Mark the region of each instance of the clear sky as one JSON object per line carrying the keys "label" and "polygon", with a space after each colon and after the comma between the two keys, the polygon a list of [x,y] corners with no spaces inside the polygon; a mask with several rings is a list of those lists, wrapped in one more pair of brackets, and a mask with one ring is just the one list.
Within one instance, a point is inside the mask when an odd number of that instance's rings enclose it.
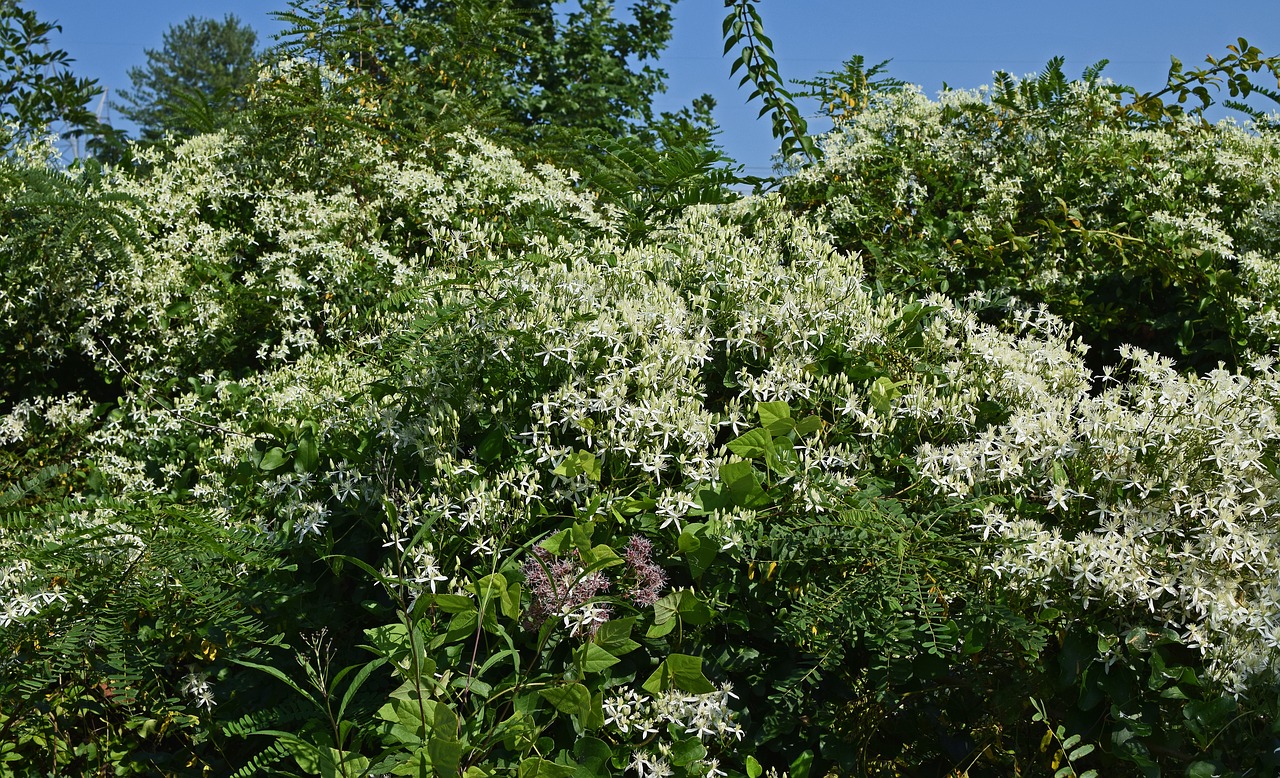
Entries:
{"label": "clear sky", "polygon": [[[1038,71],[1055,55],[1065,56],[1070,77],[1103,57],[1111,61],[1103,75],[1148,91],[1163,87],[1172,54],[1191,67],[1243,36],[1268,55],[1280,54],[1280,3],[1276,0],[1076,0],[1070,3],[1036,0],[922,0],[871,3],[850,0],[761,0],[759,7],[784,79],[800,79],[838,68],[849,55],[862,54],[869,65],[890,58],[889,74],[936,92],[945,83],[961,89],[989,83],[995,69],[1022,75]],[[286,0],[23,0],[44,19],[60,21],[64,32],[54,40],[76,60],[75,71],[113,90],[129,88],[128,68],[145,64],[144,48],[161,48],[164,31],[193,15],[219,18],[230,12],[257,29],[264,44],[283,28],[269,13],[287,8]],[[752,173],[768,173],[775,145],[766,119],[755,119],[759,107],[744,104],[748,89],[738,90],[729,76],[730,60],[721,57],[720,25],[725,12],[722,0],[679,0],[673,39],[660,63],[669,73],[669,90],[656,101],[659,110],[676,110],[704,92],[717,98],[722,146]]]}

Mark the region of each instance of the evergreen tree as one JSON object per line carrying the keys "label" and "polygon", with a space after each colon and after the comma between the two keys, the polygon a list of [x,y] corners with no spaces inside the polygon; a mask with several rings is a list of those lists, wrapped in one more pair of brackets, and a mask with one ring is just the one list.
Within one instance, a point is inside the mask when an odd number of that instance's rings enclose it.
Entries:
{"label": "evergreen tree", "polygon": [[114,105],[124,116],[138,124],[145,140],[158,140],[169,132],[182,136],[215,129],[225,124],[234,111],[243,106],[246,88],[257,75],[256,32],[231,14],[220,20],[192,17],[166,32],[162,50],[146,49],[147,65],[129,70],[133,91],[121,93],[122,103]]}

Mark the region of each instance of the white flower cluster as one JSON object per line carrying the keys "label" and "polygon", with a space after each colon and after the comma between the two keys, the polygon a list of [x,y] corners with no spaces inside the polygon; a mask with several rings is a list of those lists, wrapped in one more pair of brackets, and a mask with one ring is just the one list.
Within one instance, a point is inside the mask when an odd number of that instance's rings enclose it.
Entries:
{"label": "white flower cluster", "polygon": [[23,559],[19,559],[14,562],[0,565],[0,629],[13,626],[30,617],[39,614],[43,609],[56,602],[67,602],[66,593],[56,584],[43,590],[37,587],[39,579],[33,573],[30,563]]}
{"label": "white flower cluster", "polygon": [[621,734],[633,734],[643,739],[655,734],[668,725],[675,726],[683,736],[694,735],[704,741],[728,738],[741,739],[743,731],[735,721],[730,701],[737,698],[729,684],[722,684],[717,690],[703,694],[691,694],[672,689],[654,697],[640,694],[629,688],[606,698],[603,703],[605,724],[616,728]]}
{"label": "white flower cluster", "polygon": [[33,425],[55,431],[71,431],[82,430],[92,418],[92,410],[85,397],[70,394],[60,397],[36,397],[18,401],[9,412],[0,417],[0,446],[21,442],[34,434]]}
{"label": "white flower cluster", "polygon": [[[671,740],[695,736],[704,742],[742,739],[744,732],[734,719],[735,714],[729,706],[730,700],[737,699],[730,684],[722,684],[718,690],[704,694],[691,694],[672,689],[654,697],[640,694],[629,687],[604,699],[602,707],[606,726],[615,728],[620,734],[648,741],[663,732],[671,733]],[[666,739],[659,739],[648,747],[635,749],[629,769],[641,777],[670,775],[669,755],[672,743]],[[707,776],[723,775],[714,757],[701,761]]]}
{"label": "white flower cluster", "polygon": [[942,492],[961,498],[1009,494],[1032,500],[1044,507],[1044,517],[1010,516],[994,505],[981,513],[980,531],[1013,542],[991,564],[992,570],[1035,593],[1044,603],[1072,599],[1087,607],[1092,601],[1127,610],[1135,620],[1144,612],[1180,632],[1188,644],[1202,648],[1219,678],[1237,688],[1258,672],[1275,672],[1280,658],[1280,586],[1275,573],[1280,561],[1280,480],[1276,479],[1274,441],[1280,440],[1280,378],[1269,359],[1256,363],[1248,375],[1220,370],[1203,376],[1179,376],[1168,360],[1133,349],[1126,349],[1128,379],[1094,396],[1085,391],[1029,393],[1007,421],[953,446],[922,448],[919,459],[923,471]]}
{"label": "white flower cluster", "polygon": [[198,709],[203,708],[210,710],[217,704],[213,694],[213,688],[206,674],[192,667],[184,681],[182,690],[194,703]]}
{"label": "white flower cluster", "polygon": [[[1272,239],[1280,191],[1280,168],[1274,164],[1280,145],[1275,133],[1257,132],[1225,122],[1207,130],[1195,117],[1170,120],[1156,130],[1097,119],[1116,114],[1120,98],[1105,82],[1076,81],[1054,100],[1053,121],[1035,120],[1046,110],[1017,93],[1010,106],[992,104],[990,90],[948,90],[933,101],[916,88],[874,95],[865,111],[823,138],[824,159],[796,173],[794,184],[824,187],[835,180],[848,189],[819,205],[820,214],[833,225],[863,224],[863,230],[882,226],[865,223],[868,206],[887,220],[884,228],[937,239],[937,256],[929,260],[947,272],[966,267],[951,248],[951,242],[992,246],[1002,244],[1004,226],[1019,223],[1065,189],[1080,200],[1060,203],[1064,213],[1078,206],[1078,230],[1120,231],[1131,238],[1149,236],[1186,258],[1208,255],[1216,267],[1231,268],[1250,251],[1260,252],[1254,263],[1273,263],[1279,250]],[[953,172],[973,186],[963,194],[964,204],[947,213],[962,239],[927,233],[937,226],[917,217],[947,186],[922,182],[920,170],[929,170],[936,181],[945,181]],[[1058,255],[1031,258],[1044,269],[1034,275],[1035,285],[1068,293],[1082,278],[1104,267],[1061,250]],[[1248,284],[1245,305],[1257,304],[1271,320],[1276,317],[1276,285]],[[1080,177],[1096,175],[1087,166],[1110,166],[1083,194],[1061,164],[1065,151],[1082,166]],[[1115,174],[1127,167],[1141,172],[1130,176]]]}

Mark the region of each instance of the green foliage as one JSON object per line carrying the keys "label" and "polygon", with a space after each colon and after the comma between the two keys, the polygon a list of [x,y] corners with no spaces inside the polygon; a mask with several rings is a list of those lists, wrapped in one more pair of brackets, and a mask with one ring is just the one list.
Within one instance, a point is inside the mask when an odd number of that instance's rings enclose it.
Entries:
{"label": "green foliage", "polygon": [[763,104],[759,116],[771,115],[773,136],[781,143],[781,152],[784,158],[802,155],[809,162],[813,162],[821,155],[813,137],[808,134],[807,124],[795,103],[792,93],[785,88],[772,53],[773,43],[764,32],[763,24],[756,7],[758,0],[725,0],[725,7],[730,9],[723,22],[724,55],[737,51],[730,75],[735,75],[740,68],[745,70],[738,87],[752,84],[753,90],[748,97],[748,102],[759,98]]}
{"label": "green foliage", "polygon": [[[1092,68],[1073,82],[1057,60],[1031,80],[1000,75],[988,96],[947,91],[934,103],[858,59],[803,85],[837,120],[837,132],[804,145],[751,2],[733,4],[725,36],[748,48],[738,61],[808,163],[772,195],[737,197],[726,189],[742,180],[715,148],[708,101],[653,121],[645,108],[657,76],[637,66],[666,39],[667,3],[640,3],[626,25],[602,2],[556,17],[548,3],[296,4],[289,39],[255,82],[239,119],[216,132],[138,150],[138,166],[112,174],[90,164],[55,173],[42,146],[18,145],[2,172],[6,286],[37,292],[7,298],[3,368],[12,379],[0,413],[0,650],[0,774],[651,775],[1157,774],[1234,775],[1275,767],[1275,566],[1280,378],[1269,355],[1280,336],[1273,139],[1176,115],[1144,118]],[[1180,373],[1169,361],[1125,343],[1117,369],[1096,375],[1077,332],[1106,347],[1139,338],[1183,346],[1188,368],[1226,353],[1244,368]],[[1263,59],[1243,46],[1236,74]]]}
{"label": "green foliage", "polygon": [[1268,185],[1255,175],[1237,176],[1235,159],[1266,172],[1274,151],[1269,144],[1229,127],[1214,127],[1176,117],[1134,128],[1125,116],[1122,89],[1097,83],[1099,65],[1074,82],[1063,77],[1061,60],[1053,60],[1040,77],[1021,81],[999,72],[989,100],[967,93],[947,93],[935,104],[912,93],[878,94],[870,109],[829,138],[824,166],[787,184],[787,197],[799,208],[814,208],[831,220],[843,246],[869,255],[878,281],[890,289],[937,290],[960,295],[976,292],[1041,304],[1072,322],[1093,350],[1096,368],[1111,361],[1119,344],[1131,343],[1177,357],[1188,368],[1209,369],[1221,361],[1233,366],[1249,348],[1259,346],[1250,316],[1267,293],[1242,287],[1241,261],[1251,251],[1270,251],[1250,225],[1271,206]]}
{"label": "green foliage", "polygon": [[413,67],[429,70],[440,67],[443,79],[458,80],[447,73],[450,68],[482,66],[488,79],[461,82],[480,85],[476,92],[482,97],[494,100],[504,115],[521,125],[534,128],[558,127],[594,130],[617,137],[653,120],[651,97],[664,89],[665,73],[648,63],[655,60],[671,36],[671,0],[643,0],[629,4],[630,21],[619,20],[613,0],[589,0],[564,13],[555,0],[471,0],[461,3],[432,0],[394,0],[406,23],[451,32],[473,29],[467,20],[484,19],[483,26],[474,27],[480,38],[470,64],[462,59],[468,52],[452,45],[444,49],[457,65],[422,56],[420,47],[389,50],[386,64],[397,69],[406,58],[417,57]]}
{"label": "green foliage", "polygon": [[873,96],[896,92],[907,86],[906,82],[886,75],[888,60],[866,67],[862,55],[854,55],[843,64],[843,70],[826,72],[815,78],[796,81],[798,85],[807,87],[806,91],[798,93],[798,96],[818,99],[822,111],[837,124],[851,121],[869,107]]}
{"label": "green foliage", "polygon": [[[1133,102],[1125,107],[1126,112],[1157,121],[1162,119],[1181,117],[1184,113],[1200,117],[1214,103],[1210,88],[1220,91],[1224,82],[1231,98],[1237,98],[1234,102],[1226,103],[1228,107],[1238,107],[1251,114],[1244,100],[1256,91],[1266,96],[1268,92],[1266,86],[1254,84],[1250,75],[1265,72],[1275,79],[1280,88],[1280,56],[1264,57],[1262,51],[1240,37],[1236,44],[1227,45],[1228,54],[1222,57],[1206,56],[1206,63],[1211,66],[1186,72],[1183,63],[1173,56],[1166,87],[1156,92],[1139,94],[1133,89],[1124,90],[1134,96]],[[1200,102],[1189,111],[1183,107],[1192,96]],[[1165,96],[1173,97],[1175,101],[1172,105],[1165,103]]]}
{"label": "green foliage", "polygon": [[[65,51],[49,46],[49,34],[62,29],[56,23],[41,20],[34,11],[24,9],[16,0],[6,0],[0,6],[0,117],[17,124],[20,143],[42,135],[52,124],[65,123],[65,132],[73,137],[90,136],[113,138],[112,130],[101,123],[86,103],[103,91],[93,80],[76,77],[69,68],[71,60]],[[2,146],[8,149],[13,141],[6,129]]]}
{"label": "green foliage", "polygon": [[244,650],[262,634],[260,621],[253,615],[254,584],[276,564],[265,553],[271,545],[243,530],[229,530],[206,512],[170,502],[130,504],[112,500],[66,501],[0,513],[0,543],[7,561],[0,572],[10,588],[0,636],[0,697],[6,702],[0,720],[0,740],[9,745],[0,757],[0,774],[86,775],[110,768],[127,775],[189,767],[207,736],[201,721],[217,700],[202,693],[200,668]]}
{"label": "green foliage", "polygon": [[121,102],[114,105],[124,116],[138,125],[145,140],[157,141],[169,134],[185,137],[198,133],[211,132],[227,124],[237,110],[243,108],[248,88],[256,79],[258,71],[257,34],[232,14],[221,20],[192,17],[165,32],[162,49],[146,49],[147,65],[129,70],[132,91],[120,91]]}
{"label": "green foliage", "polygon": [[0,287],[6,290],[0,297],[0,404],[1,409],[55,387],[64,391],[98,388],[91,371],[86,370],[78,342],[87,315],[81,300],[85,290],[99,286],[120,263],[122,255],[141,240],[126,208],[132,199],[121,193],[102,190],[102,168],[90,160],[68,172],[49,170],[46,160],[33,158],[49,148],[38,145],[19,148],[16,155],[0,161],[0,244]]}

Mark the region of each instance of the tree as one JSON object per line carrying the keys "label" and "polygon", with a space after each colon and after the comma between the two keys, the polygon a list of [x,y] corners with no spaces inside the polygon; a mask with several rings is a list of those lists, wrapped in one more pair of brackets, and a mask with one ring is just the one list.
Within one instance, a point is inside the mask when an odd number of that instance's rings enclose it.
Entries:
{"label": "tree", "polygon": [[139,124],[144,140],[158,140],[166,134],[189,135],[224,126],[233,112],[244,105],[246,88],[257,76],[256,32],[232,14],[221,20],[192,17],[166,31],[162,50],[146,49],[147,65],[129,70],[133,91],[120,93],[123,103],[114,105],[125,117]]}
{"label": "tree", "polygon": [[630,20],[616,18],[613,0],[583,0],[568,14],[557,10],[560,0],[468,0],[460,3],[437,0],[352,0],[352,7],[399,30],[448,31],[451,45],[424,49],[406,36],[402,46],[390,45],[382,53],[381,65],[395,69],[409,64],[441,84],[460,72],[472,78],[478,70],[474,59],[460,60],[453,56],[481,44],[478,51],[488,83],[466,82],[467,87],[495,100],[509,118],[522,125],[592,128],[619,135],[653,119],[651,96],[665,90],[665,72],[646,63],[656,59],[671,37],[673,0],[639,0],[629,5]]}
{"label": "tree", "polygon": [[50,47],[49,34],[62,31],[58,24],[40,20],[34,11],[24,10],[15,0],[0,0],[0,118],[17,123],[20,134],[37,131],[54,124],[63,124],[67,134],[77,137],[85,135],[100,136],[110,131],[86,106],[92,98],[102,93],[102,89],[92,79],[78,78],[69,69],[71,60],[65,51]]}

